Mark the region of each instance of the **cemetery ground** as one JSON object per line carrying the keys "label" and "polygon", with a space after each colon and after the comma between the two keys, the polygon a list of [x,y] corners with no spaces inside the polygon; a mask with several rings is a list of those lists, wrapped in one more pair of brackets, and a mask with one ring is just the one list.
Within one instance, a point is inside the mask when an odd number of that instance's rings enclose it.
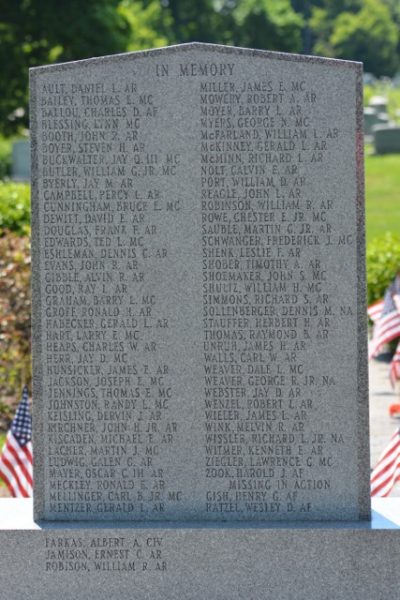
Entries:
{"label": "cemetery ground", "polygon": [[373,96],[385,96],[388,100],[388,114],[391,119],[398,120],[399,116],[398,114],[398,110],[400,106],[400,88],[392,86],[388,83],[380,83],[374,86],[366,85],[364,87],[364,106],[368,106],[369,102]]}
{"label": "cemetery ground", "polygon": [[399,234],[400,230],[400,199],[399,195],[400,185],[400,154],[390,154],[379,156],[372,155],[366,153],[365,165],[366,185],[366,228],[367,244],[375,238],[384,234],[389,231],[395,234]]}

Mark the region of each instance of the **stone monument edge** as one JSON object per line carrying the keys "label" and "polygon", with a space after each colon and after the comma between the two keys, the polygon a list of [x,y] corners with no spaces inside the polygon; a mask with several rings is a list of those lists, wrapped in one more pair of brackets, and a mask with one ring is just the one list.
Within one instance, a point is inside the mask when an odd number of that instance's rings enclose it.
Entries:
{"label": "stone monument edge", "polygon": [[33,458],[34,504],[34,518],[39,519],[43,513],[44,503],[44,491],[43,487],[44,477],[35,476],[44,466],[43,456],[44,450],[42,433],[40,425],[43,421],[42,380],[42,342],[41,319],[41,285],[40,234],[38,180],[37,126],[36,103],[36,74],[30,71],[30,126],[31,148],[31,247],[32,257],[31,261],[32,269],[31,287],[32,307],[31,311],[32,329],[32,398],[33,426],[32,437],[34,452]]}
{"label": "stone monument edge", "polygon": [[369,420],[369,394],[368,381],[367,310],[366,277],[365,206],[364,163],[363,102],[363,66],[361,62],[357,67],[356,74],[356,170],[357,192],[356,204],[357,216],[357,309],[358,313],[357,318],[358,325],[357,342],[358,400],[358,425],[357,429],[358,443],[358,467],[360,520],[371,520],[370,475]]}

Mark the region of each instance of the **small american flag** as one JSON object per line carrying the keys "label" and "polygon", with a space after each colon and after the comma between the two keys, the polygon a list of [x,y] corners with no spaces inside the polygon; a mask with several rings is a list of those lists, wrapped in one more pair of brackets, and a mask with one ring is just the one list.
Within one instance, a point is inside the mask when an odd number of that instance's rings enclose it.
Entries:
{"label": "small american flag", "polygon": [[7,435],[0,459],[0,476],[6,484],[12,496],[17,497],[32,497],[32,444],[31,440],[32,434],[32,424],[28,399],[28,390],[25,385],[23,392],[22,399],[18,407],[10,429]]}
{"label": "small american flag", "polygon": [[384,303],[383,299],[382,299],[378,301],[369,306],[367,311],[369,317],[374,323],[379,320],[383,310]]}
{"label": "small american flag", "polygon": [[397,429],[391,438],[390,443],[384,451],[371,475],[371,496],[383,497],[388,496],[394,486],[400,479],[400,429]]}
{"label": "small american flag", "polygon": [[400,380],[400,341],[397,346],[396,350],[391,362],[390,367],[390,380],[393,388],[395,388],[396,382]]}
{"label": "small american flag", "polygon": [[378,317],[372,310],[372,317],[375,323],[372,340],[370,341],[369,356],[371,358],[377,355],[381,349],[383,345],[400,336],[400,276],[398,276],[387,290],[384,297],[382,311]]}

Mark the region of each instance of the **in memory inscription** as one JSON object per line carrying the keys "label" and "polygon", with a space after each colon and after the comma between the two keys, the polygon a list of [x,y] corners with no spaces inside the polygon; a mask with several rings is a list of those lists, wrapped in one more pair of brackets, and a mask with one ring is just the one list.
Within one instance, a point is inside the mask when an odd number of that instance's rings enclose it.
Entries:
{"label": "in memory inscription", "polygon": [[360,160],[357,167],[360,105],[360,68],[359,64],[192,44],[179,47],[32,69],[33,212],[34,302],[35,505],[37,517],[53,520],[312,520],[365,518],[369,512],[366,400],[360,344],[364,331],[360,183]]}

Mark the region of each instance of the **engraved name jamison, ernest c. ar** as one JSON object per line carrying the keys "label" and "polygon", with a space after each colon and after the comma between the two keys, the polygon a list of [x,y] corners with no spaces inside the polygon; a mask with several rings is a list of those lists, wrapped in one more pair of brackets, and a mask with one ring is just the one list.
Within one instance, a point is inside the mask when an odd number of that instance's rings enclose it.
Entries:
{"label": "engraved name jamison, ernest c. ar", "polygon": [[239,521],[352,519],[369,517],[368,462],[364,351],[362,216],[357,141],[360,131],[360,65],[257,52],[191,45],[181,48],[98,59],[32,70],[34,319],[36,515],[50,519],[87,519]]}

